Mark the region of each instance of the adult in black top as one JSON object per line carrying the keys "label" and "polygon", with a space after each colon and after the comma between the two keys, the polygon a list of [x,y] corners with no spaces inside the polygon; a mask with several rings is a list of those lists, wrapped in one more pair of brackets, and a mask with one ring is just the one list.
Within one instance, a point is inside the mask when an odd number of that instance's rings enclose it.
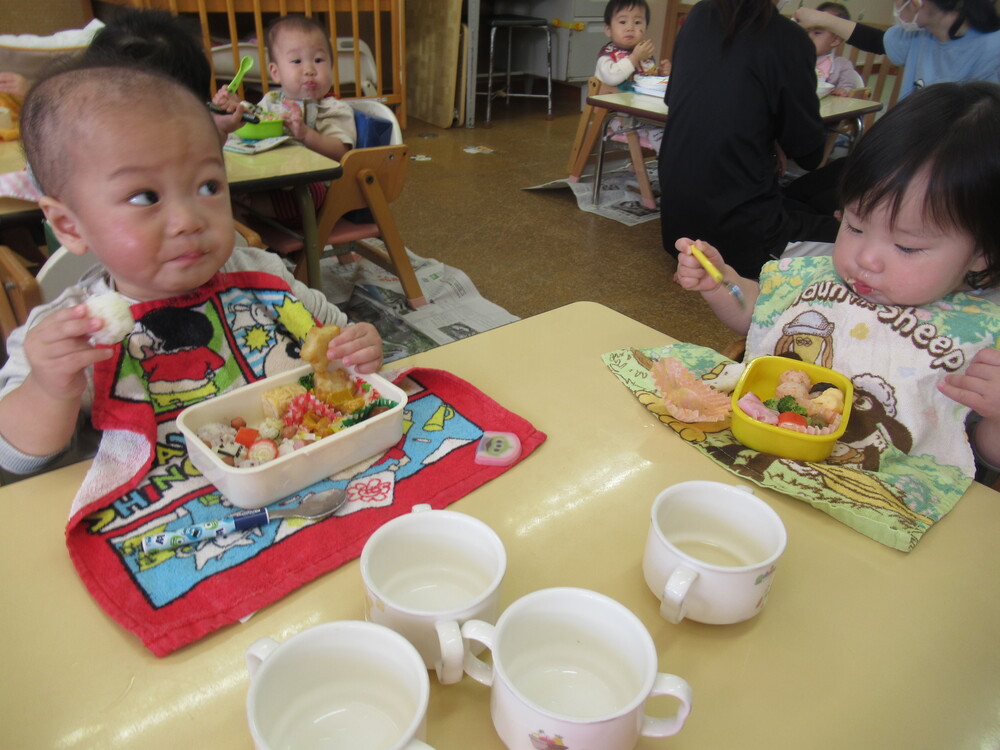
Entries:
{"label": "adult in black top", "polygon": [[833,217],[785,200],[778,186],[778,163],[784,160],[776,145],[805,169],[815,168],[821,160],[825,138],[816,92],[815,49],[805,30],[777,12],[771,0],[703,0],[690,11],[676,41],[671,78],[665,99],[670,109],[659,159],[663,245],[672,254],[677,238],[703,239],[714,245],[739,275],[756,278],[763,263],[782,252],[787,242],[799,240],[834,242],[839,224]]}

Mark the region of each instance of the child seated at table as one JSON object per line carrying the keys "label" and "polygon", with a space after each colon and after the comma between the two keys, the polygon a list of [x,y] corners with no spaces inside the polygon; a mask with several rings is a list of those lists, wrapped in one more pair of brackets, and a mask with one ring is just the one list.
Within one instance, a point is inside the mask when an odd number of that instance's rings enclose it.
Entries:
{"label": "child seated at table", "polygon": [[[339,160],[353,147],[357,136],[353,108],[333,95],[332,45],[325,29],[315,18],[288,14],[269,24],[266,34],[269,76],[282,87],[266,93],[258,105],[266,113],[284,117],[286,132],[308,148],[332,159]],[[256,211],[290,225],[300,221],[298,207],[290,190],[267,193],[264,201],[249,195],[249,205]],[[239,103],[235,95],[223,88],[218,91],[213,100],[218,105],[232,111]],[[322,204],[327,186],[321,182],[309,185],[316,208]]]}
{"label": "child seated at table", "polygon": [[650,9],[646,0],[609,0],[604,11],[604,28],[606,36],[611,40],[600,50],[595,75],[602,83],[625,90],[631,90],[631,83],[636,74],[652,76],[669,76],[672,64],[666,58],[657,63],[654,57],[655,49],[652,40],[644,38],[650,19]]}
{"label": "child seated at table", "polygon": [[[816,66],[818,80],[834,85],[829,95],[840,96],[848,96],[856,89],[863,87],[863,80],[849,59],[836,56],[835,51],[845,40],[826,29],[821,27],[812,27],[808,32],[816,48],[817,59]],[[816,9],[846,20],[850,20],[850,13],[844,5],[834,2],[823,2]]]}
{"label": "child seated at table", "polygon": [[[382,364],[381,338],[370,323],[353,324],[320,293],[294,280],[278,257],[256,248],[233,247],[234,231],[224,162],[216,129],[203,101],[169,77],[132,68],[77,66],[38,82],[28,94],[22,113],[24,149],[44,196],[38,201],[59,242],[73,254],[92,253],[100,265],[52,302],[35,308],[7,342],[9,358],[0,373],[0,466],[19,475],[40,469],[70,444],[80,415],[92,411],[94,425],[104,431],[94,470],[108,490],[137,479],[167,456],[185,455],[174,421],[181,408],[229,389],[300,365],[298,347],[316,322],[343,326],[327,353],[362,372],[375,372]],[[92,338],[106,323],[88,311],[87,300],[113,290],[126,299],[136,323],[123,342],[95,347]]]}
{"label": "child seated at table", "polygon": [[[986,298],[1000,283],[1000,151],[995,134],[1000,115],[1000,84],[979,83],[933,85],[906,98],[872,126],[849,157],[841,184],[843,219],[832,257],[791,258],[766,263],[757,282],[737,276],[716,249],[698,240],[698,248],[745,294],[746,306],[710,277],[690,252],[692,238],[677,239],[678,265],[675,279],[683,288],[699,291],[722,322],[747,337],[745,362],[762,355],[785,355],[834,368],[861,386],[844,440],[864,455],[863,469],[877,470],[882,452],[894,450],[960,469],[970,480],[975,471],[974,454],[990,469],[1000,465],[1000,306]],[[973,449],[963,433],[969,412]]]}
{"label": "child seated at table", "polygon": [[[644,38],[650,20],[650,9],[646,0],[609,0],[604,11],[604,32],[611,41],[602,47],[598,57],[595,75],[603,84],[631,92],[635,75],[653,75],[668,76],[671,69],[671,61],[664,59],[657,63],[654,57],[655,49],[652,41]],[[645,145],[658,153],[663,136],[663,128],[654,126],[640,126],[638,132]],[[608,126],[613,133],[621,132],[626,126],[622,119],[615,117]]]}

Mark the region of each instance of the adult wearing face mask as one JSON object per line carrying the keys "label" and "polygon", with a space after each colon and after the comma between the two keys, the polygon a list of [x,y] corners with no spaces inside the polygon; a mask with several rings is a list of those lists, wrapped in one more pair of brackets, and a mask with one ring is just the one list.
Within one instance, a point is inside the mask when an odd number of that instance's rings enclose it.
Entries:
{"label": "adult wearing face mask", "polygon": [[705,240],[720,250],[729,266],[742,276],[756,278],[764,261],[780,255],[788,242],[803,240],[833,242],[839,225],[834,218],[785,200],[777,180],[785,168],[785,154],[807,170],[816,167],[822,157],[825,135],[816,94],[815,47],[804,29],[780,14],[774,0],[703,0],[692,7],[675,43],[672,72],[665,100],[670,109],[658,162],[661,193],[661,229],[664,248],[676,257],[675,242],[682,237]]}
{"label": "adult wearing face mask", "polygon": [[[894,9],[895,25],[884,31],[809,8],[800,8],[794,12],[794,19],[805,28],[822,27],[845,39],[847,43],[864,51],[887,55],[892,62],[903,67],[900,99],[917,89],[937,83],[979,80],[1000,83],[1000,18],[991,0],[897,0]],[[787,186],[785,193],[790,200],[806,204],[820,212],[830,214],[837,210],[837,185],[846,159],[837,159],[821,169],[803,176]],[[806,252],[826,252],[822,249],[811,248]]]}
{"label": "adult wearing face mask", "polygon": [[893,10],[897,23],[886,31],[831,16],[810,8],[800,8],[794,14],[795,19],[806,28],[823,27],[846,39],[848,44],[865,51],[887,55],[892,62],[904,68],[899,98],[907,96],[916,88],[942,82],[958,82],[976,80],[1000,82],[1000,18],[991,0],[897,0]]}

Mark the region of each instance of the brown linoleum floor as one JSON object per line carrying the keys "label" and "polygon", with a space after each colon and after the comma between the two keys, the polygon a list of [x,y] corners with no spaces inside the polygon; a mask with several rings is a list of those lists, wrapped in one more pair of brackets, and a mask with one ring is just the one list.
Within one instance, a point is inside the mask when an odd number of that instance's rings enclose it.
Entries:
{"label": "brown linoleum floor", "polygon": [[[662,248],[658,219],[632,228],[580,210],[570,190],[527,191],[522,189],[566,176],[569,152],[579,119],[579,90],[560,86],[552,120],[546,120],[543,99],[495,101],[492,128],[483,128],[485,104],[481,102],[476,128],[439,128],[411,118],[403,135],[412,153],[430,156],[430,161],[411,161],[404,193],[393,205],[406,246],[420,256],[434,258],[465,271],[483,296],[522,319],[578,300],[596,301],[684,341],[719,348],[737,338],[720,324],[697,294],[684,291],[671,281],[676,262]],[[466,146],[488,146],[494,152],[472,154],[462,151]]]}

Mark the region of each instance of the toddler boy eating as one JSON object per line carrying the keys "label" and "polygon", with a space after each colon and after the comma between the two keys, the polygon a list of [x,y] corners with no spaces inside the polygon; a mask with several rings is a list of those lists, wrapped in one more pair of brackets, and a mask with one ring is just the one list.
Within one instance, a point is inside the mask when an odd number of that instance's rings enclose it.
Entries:
{"label": "toddler boy eating", "polygon": [[[345,327],[329,347],[329,356],[367,373],[382,366],[381,338],[371,324],[347,325],[347,318],[319,292],[296,282],[277,256],[254,248],[233,247],[234,232],[225,166],[216,128],[202,101],[170,78],[134,68],[82,66],[61,71],[35,84],[22,110],[23,149],[44,195],[39,203],[58,240],[71,253],[91,252],[101,265],[50,303],[34,308],[27,323],[8,340],[9,360],[0,372],[0,465],[17,474],[42,468],[71,442],[80,414],[93,410],[95,425],[106,430],[94,470],[122,472],[121,482],[135,484],[146,470],[168,459],[163,446],[176,446],[174,420],[182,407],[218,393],[299,365],[298,348],[316,322]],[[103,324],[88,314],[84,300],[113,289],[128,300],[137,324],[122,344],[95,347],[90,338]],[[101,463],[110,435],[115,461]],[[119,486],[108,476],[109,491]]]}

